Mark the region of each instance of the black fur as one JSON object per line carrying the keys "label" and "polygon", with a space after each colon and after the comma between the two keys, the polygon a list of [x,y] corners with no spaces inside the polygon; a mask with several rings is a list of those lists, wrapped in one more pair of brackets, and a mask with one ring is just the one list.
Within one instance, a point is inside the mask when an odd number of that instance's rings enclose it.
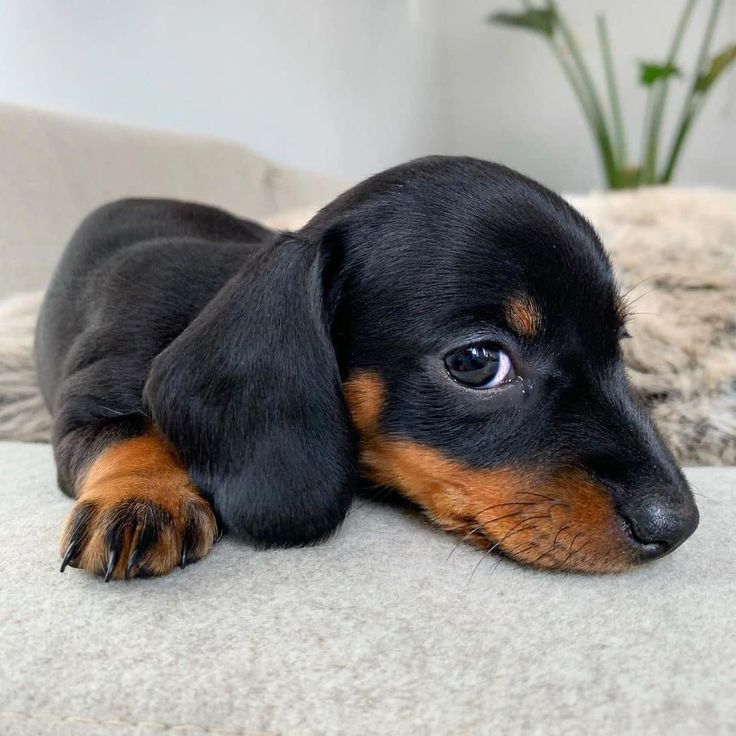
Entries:
{"label": "black fur", "polygon": [[[375,176],[338,198],[297,234],[279,234],[209,207],[162,200],[128,200],[107,205],[89,216],[72,239],[49,289],[38,327],[37,355],[42,391],[55,416],[54,437],[61,487],[70,494],[82,468],[107,443],[142,432],[149,417],[173,444],[198,488],[211,501],[225,529],[262,545],[303,544],[327,536],[344,517],[357,481],[354,440],[340,384],[357,370],[376,370],[388,389],[381,419],[383,430],[436,448],[470,466],[512,465],[583,468],[608,488],[617,508],[645,537],[677,530],[684,539],[697,525],[697,512],[682,474],[627,385],[619,343],[622,324],[610,265],[594,231],[578,213],[544,187],[501,166],[468,158],[433,157],[412,162]],[[439,367],[445,353],[479,337],[495,340],[513,356],[527,390],[509,389],[500,397],[457,388]],[[541,308],[542,326],[532,340],[516,335],[504,316],[503,304],[518,293],[529,294]]]}

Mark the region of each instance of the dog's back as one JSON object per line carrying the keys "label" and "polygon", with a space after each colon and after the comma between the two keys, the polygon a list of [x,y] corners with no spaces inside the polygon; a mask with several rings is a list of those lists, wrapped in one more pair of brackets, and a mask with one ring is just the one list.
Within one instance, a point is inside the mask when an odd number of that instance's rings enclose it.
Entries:
{"label": "dog's back", "polygon": [[87,217],[74,234],[50,283],[37,325],[35,351],[40,386],[48,406],[52,409],[60,383],[74,370],[74,355],[84,343],[84,362],[91,362],[88,345],[91,339],[106,351],[135,353],[137,358],[135,370],[139,370],[183,330],[222,286],[244,263],[250,254],[273,235],[271,231],[253,222],[242,220],[216,208],[181,201],[157,199],[124,199],[102,206]]}

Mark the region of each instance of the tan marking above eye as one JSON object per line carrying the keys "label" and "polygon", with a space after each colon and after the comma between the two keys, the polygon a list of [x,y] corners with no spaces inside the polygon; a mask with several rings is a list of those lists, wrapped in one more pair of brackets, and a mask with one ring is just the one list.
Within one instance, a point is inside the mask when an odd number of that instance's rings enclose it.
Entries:
{"label": "tan marking above eye", "polygon": [[383,382],[375,373],[358,373],[345,383],[346,400],[360,437],[360,461],[362,473],[374,483],[394,488],[419,505],[433,521],[446,530],[463,535],[469,541],[487,548],[494,548],[521,562],[544,568],[598,572],[624,570],[633,564],[614,506],[605,490],[577,469],[545,473],[535,468],[502,467],[485,469],[471,468],[433,448],[408,439],[388,435],[381,429],[379,420],[384,394]]}
{"label": "tan marking above eye", "polygon": [[506,318],[511,326],[520,336],[529,338],[536,335],[541,325],[541,314],[539,309],[535,302],[527,295],[517,295],[507,300],[504,307],[504,311]]}

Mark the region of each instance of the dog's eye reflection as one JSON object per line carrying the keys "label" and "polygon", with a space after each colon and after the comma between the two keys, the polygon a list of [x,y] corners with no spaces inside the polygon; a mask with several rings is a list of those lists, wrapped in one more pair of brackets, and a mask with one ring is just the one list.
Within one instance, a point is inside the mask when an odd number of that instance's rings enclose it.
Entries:
{"label": "dog's eye reflection", "polygon": [[472,345],[451,353],[444,357],[446,369],[452,378],[463,385],[474,388],[485,389],[497,386],[514,378],[513,366],[508,355],[500,349],[486,345]]}

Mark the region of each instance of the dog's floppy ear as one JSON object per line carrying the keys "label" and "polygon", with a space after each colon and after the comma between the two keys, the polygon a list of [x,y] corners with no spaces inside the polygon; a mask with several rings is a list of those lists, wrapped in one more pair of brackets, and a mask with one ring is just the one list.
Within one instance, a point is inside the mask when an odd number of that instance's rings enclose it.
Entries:
{"label": "dog's floppy ear", "polygon": [[244,268],[226,285],[177,339],[154,360],[143,395],[155,424],[170,439],[195,484],[212,502],[225,529],[261,545],[297,545],[315,541],[331,533],[345,516],[354,489],[355,463],[353,440],[341,386],[338,365],[331,340],[324,294],[327,278],[326,255],[318,245],[285,235],[253,256]]}

